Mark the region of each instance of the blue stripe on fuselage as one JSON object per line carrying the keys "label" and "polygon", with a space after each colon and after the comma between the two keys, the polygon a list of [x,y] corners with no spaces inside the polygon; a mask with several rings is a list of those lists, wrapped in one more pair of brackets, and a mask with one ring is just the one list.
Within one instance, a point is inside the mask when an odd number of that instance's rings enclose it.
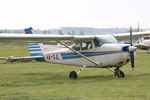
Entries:
{"label": "blue stripe on fuselage", "polygon": [[32,48],[40,48],[40,46],[36,46],[32,47],[28,47],[31,49]]}
{"label": "blue stripe on fuselage", "polygon": [[29,50],[32,51],[43,51],[40,49],[31,49],[33,50]]}
{"label": "blue stripe on fuselage", "polygon": [[41,53],[31,53],[30,56],[43,56],[43,54]]}
{"label": "blue stripe on fuselage", "polygon": [[28,46],[39,46],[39,44],[28,44]]}
{"label": "blue stripe on fuselage", "polygon": [[[87,57],[93,56],[97,56],[111,54],[122,53],[126,51],[109,51],[107,52],[84,52],[80,53]],[[61,55],[63,59],[67,59],[80,58],[81,56],[79,54],[75,53],[62,53]]]}

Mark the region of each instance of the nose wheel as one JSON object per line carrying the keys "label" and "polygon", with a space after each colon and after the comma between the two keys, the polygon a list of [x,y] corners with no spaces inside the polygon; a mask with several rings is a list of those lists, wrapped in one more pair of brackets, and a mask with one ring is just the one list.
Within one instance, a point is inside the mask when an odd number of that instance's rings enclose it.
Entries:
{"label": "nose wheel", "polygon": [[118,76],[118,78],[124,78],[125,76],[124,72],[119,69],[119,67],[117,67],[114,71],[114,76]]}

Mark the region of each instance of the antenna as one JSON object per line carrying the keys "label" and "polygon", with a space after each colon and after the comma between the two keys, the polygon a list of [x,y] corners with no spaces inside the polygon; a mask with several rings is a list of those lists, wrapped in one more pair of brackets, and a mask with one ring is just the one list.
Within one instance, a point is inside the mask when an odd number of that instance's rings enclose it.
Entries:
{"label": "antenna", "polygon": [[138,25],[137,31],[140,32],[140,23],[138,21],[137,25]]}

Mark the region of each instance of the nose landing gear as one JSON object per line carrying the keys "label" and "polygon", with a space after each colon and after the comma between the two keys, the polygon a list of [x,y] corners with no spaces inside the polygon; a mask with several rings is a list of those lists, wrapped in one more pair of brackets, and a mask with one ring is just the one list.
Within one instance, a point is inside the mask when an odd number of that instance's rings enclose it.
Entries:
{"label": "nose landing gear", "polygon": [[124,78],[125,76],[124,72],[119,69],[119,67],[117,67],[114,71],[114,76],[118,76],[118,78]]}

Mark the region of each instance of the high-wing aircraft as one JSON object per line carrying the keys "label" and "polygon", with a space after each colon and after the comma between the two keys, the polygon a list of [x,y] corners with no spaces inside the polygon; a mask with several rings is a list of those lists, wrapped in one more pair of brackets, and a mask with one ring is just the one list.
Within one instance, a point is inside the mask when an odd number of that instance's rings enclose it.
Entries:
{"label": "high-wing aircraft", "polygon": [[[148,36],[143,36],[138,39],[134,45],[138,48],[140,48],[142,50],[147,50],[148,51],[150,48],[150,35]],[[150,52],[148,52],[146,53],[150,53]]]}
{"label": "high-wing aircraft", "polygon": [[[41,43],[31,43],[27,46],[30,48],[30,56],[24,57],[0,57],[0,59],[12,61],[23,60],[31,60],[44,61],[53,63],[71,65],[79,66],[82,68],[77,72],[73,71],[69,73],[69,78],[77,79],[79,73],[83,71],[86,68],[105,68],[111,71],[117,76],[120,78],[126,77],[125,76],[124,72],[120,70],[121,67],[126,64],[131,60],[131,66],[133,70],[134,68],[134,52],[137,48],[133,46],[131,36],[135,36],[148,35],[150,34],[150,32],[146,32],[138,33],[132,35],[132,28],[130,32],[131,33],[125,34],[104,35],[87,35],[83,36],[79,35],[78,36],[74,35],[58,35],[38,34],[0,34],[0,41],[48,41],[53,40],[51,41],[56,41],[64,46],[65,47],[60,47],[49,45],[44,45]],[[130,37],[131,43],[132,44],[121,44],[115,39],[118,38],[122,38],[124,37]],[[75,43],[71,46],[66,45],[66,44],[61,42],[61,40],[70,40],[74,42]],[[112,67],[116,68],[112,71],[111,69]]]}

